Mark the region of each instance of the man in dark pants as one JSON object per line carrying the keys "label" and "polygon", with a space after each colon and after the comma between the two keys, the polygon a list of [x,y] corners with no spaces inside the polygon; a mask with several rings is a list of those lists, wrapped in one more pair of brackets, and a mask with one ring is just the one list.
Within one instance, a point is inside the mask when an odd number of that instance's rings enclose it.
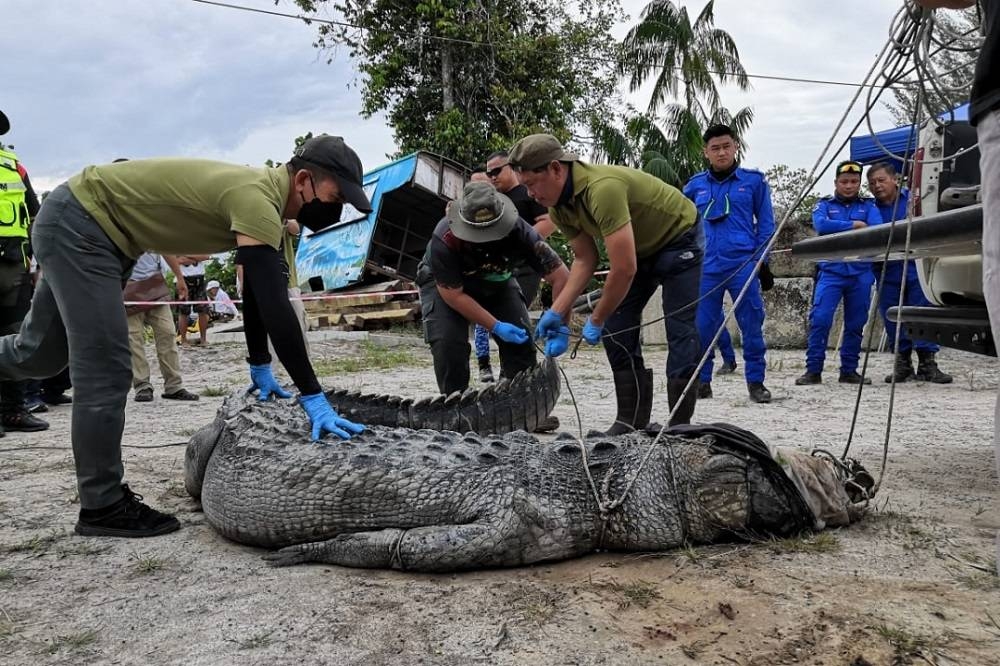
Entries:
{"label": "man in dark pants", "polygon": [[[32,290],[30,271],[30,258],[29,227],[31,220],[39,212],[39,203],[25,168],[20,163],[15,153],[0,144],[0,335],[16,333],[30,306]],[[0,381],[0,436],[5,431],[20,431],[29,432],[46,430],[50,424],[30,414],[25,404],[26,381]],[[0,135],[4,135],[9,129],[8,119],[0,111]]]}
{"label": "man in dark pants", "polygon": [[[940,346],[927,340],[912,340],[903,329],[899,331],[899,347],[895,356],[893,373],[885,377],[885,383],[901,383],[914,379],[939,384],[950,384],[954,378],[939,369],[935,358]],[[903,269],[903,261],[893,261],[887,262],[878,308],[882,318],[890,347],[895,344],[897,333],[896,324],[887,317],[888,308],[897,306],[902,292],[905,306],[918,306],[925,307],[931,305],[922,291],[915,261],[907,261],[905,275]],[[870,166],[867,175],[869,189],[875,197],[876,206],[885,225],[897,220],[906,220],[909,200],[909,188],[900,188],[895,167],[891,162],[880,162]],[[881,277],[883,266],[881,262],[875,262],[872,266],[876,281]],[[912,362],[912,353],[915,349],[918,359],[918,366],[915,373]]]}
{"label": "man in dark pants", "polygon": [[445,217],[435,228],[418,271],[417,281],[419,285],[425,340],[430,344],[438,387],[443,394],[465,391],[469,384],[469,354],[468,327],[470,322],[481,325],[492,333],[499,346],[502,377],[510,377],[537,364],[535,350],[527,331],[530,325],[525,299],[513,275],[514,267],[525,261],[546,278],[558,295],[564,288],[570,273],[558,256],[518,213],[512,202],[488,183],[470,182],[464,189],[462,197],[451,204]]}
{"label": "man in dark pants", "polygon": [[576,155],[565,151],[555,137],[543,133],[522,138],[510,151],[510,160],[533,199],[548,207],[553,223],[570,241],[575,257],[567,286],[540,319],[535,334],[548,340],[547,351],[556,356],[568,347],[570,308],[592,277],[598,263],[597,238],[603,239],[611,266],[601,298],[583,329],[583,338],[591,345],[602,340],[614,377],[617,406],[616,421],[606,433],[612,435],[646,427],[651,416],[653,383],[652,371],[645,368],[639,336],[642,309],[660,285],[669,353],[667,361],[668,403],[676,411],[669,425],[690,423],[697,398],[697,385],[684,392],[700,358],[700,344],[695,319],[703,256],[701,230],[695,205],[675,188],[644,172],[626,167],[590,164],[579,161]]}
{"label": "man in dark pants", "polygon": [[362,166],[356,154],[338,137],[322,135],[304,142],[285,166],[259,169],[204,160],[182,159],[151,159],[88,167],[52,192],[34,223],[32,241],[43,274],[19,333],[0,338],[0,378],[17,379],[52,376],[68,364],[74,389],[71,434],[81,509],[75,532],[88,536],[148,537],[179,529],[178,519],[149,507],[123,481],[121,446],[125,404],[132,377],[126,313],[121,290],[138,256],[147,251],[176,254],[221,252],[235,247],[237,259],[244,267],[244,326],[253,389],[262,397],[292,397],[276,381],[271,371],[268,337],[300,393],[299,401],[309,418],[314,440],[325,431],[346,439],[364,428],[338,416],[326,399],[307,356],[301,331],[288,297],[279,254],[284,219],[294,219],[316,231],[338,221],[344,201],[361,211],[371,210],[362,186]]}

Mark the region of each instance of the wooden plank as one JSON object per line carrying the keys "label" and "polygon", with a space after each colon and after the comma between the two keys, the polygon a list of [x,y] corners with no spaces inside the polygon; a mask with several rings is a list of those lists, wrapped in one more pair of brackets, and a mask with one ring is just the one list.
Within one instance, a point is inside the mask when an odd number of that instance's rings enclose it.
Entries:
{"label": "wooden plank", "polygon": [[304,301],[306,311],[310,313],[319,314],[340,312],[354,307],[382,305],[391,301],[393,297],[392,295],[384,294],[375,295],[371,294],[360,294],[337,299]]}

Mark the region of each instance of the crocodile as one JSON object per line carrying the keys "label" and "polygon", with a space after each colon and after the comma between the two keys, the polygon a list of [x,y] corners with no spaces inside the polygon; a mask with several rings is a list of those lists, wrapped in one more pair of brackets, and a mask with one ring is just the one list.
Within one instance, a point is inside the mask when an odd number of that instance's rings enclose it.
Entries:
{"label": "crocodile", "polygon": [[[264,556],[276,566],[319,561],[343,566],[437,572],[513,566],[575,557],[596,551],[660,551],[684,545],[792,534],[830,522],[843,525],[857,518],[859,505],[844,487],[845,480],[832,463],[793,450],[773,458],[766,445],[749,432],[723,424],[681,427],[657,436],[643,432],[578,439],[564,432],[545,444],[524,431],[488,436],[458,432],[373,425],[349,441],[327,439],[310,443],[305,415],[291,400],[262,403],[239,392],[226,399],[213,421],[191,436],[186,453],[186,490],[201,503],[207,522],[225,537],[239,543],[276,550]],[[803,463],[804,473],[788,474],[789,459]]]}
{"label": "crocodile", "polygon": [[341,415],[358,423],[417,429],[447,430],[488,434],[502,434],[519,430],[533,432],[543,426],[557,402],[560,392],[560,373],[555,360],[546,356],[541,363],[510,378],[502,378],[496,383],[479,390],[473,389],[414,400],[397,396],[368,394],[337,389],[326,392],[328,400]]}

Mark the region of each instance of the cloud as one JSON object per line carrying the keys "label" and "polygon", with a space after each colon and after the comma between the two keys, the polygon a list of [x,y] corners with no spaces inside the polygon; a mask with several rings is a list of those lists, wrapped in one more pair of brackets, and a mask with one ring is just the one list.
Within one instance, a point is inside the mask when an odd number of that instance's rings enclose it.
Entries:
{"label": "cloud", "polygon": [[[345,53],[336,53],[332,64],[312,46],[316,28],[293,20],[214,7],[184,0],[58,0],[5,0],[5,33],[19,36],[16,70],[2,102],[14,128],[8,137],[30,169],[37,189],[47,189],[90,163],[107,162],[117,157],[194,156],[251,164],[288,157],[295,137],[310,131],[343,134],[369,169],[383,163],[395,147],[384,117],[360,118],[357,72]],[[716,25],[733,34],[748,72],[860,81],[887,37],[895,3],[845,0],[834,8],[798,0],[768,0],[766,7],[744,0],[716,0]],[[728,107],[753,106],[757,115],[748,137],[748,164],[766,167],[778,162],[807,167],[813,163],[854,90],[850,88],[754,79],[750,93],[724,89],[723,100]],[[625,0],[623,9],[636,18],[646,2]],[[273,11],[273,0],[238,0],[242,4]],[[649,97],[641,92],[628,99],[642,109]],[[891,125],[885,111],[877,110],[877,128]],[[684,0],[684,5],[697,11],[704,5],[701,0]],[[285,0],[276,9],[290,10]]]}

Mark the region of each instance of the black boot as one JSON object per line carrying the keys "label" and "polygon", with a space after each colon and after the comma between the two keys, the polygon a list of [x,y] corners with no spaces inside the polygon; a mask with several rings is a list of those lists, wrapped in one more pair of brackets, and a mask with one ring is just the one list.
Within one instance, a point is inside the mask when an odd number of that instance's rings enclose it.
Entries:
{"label": "black boot", "polygon": [[652,369],[641,368],[637,376],[631,369],[613,372],[617,405],[617,414],[615,422],[604,434],[610,436],[628,433],[645,428],[648,424],[651,412],[652,402]]}
{"label": "black boot", "polygon": [[479,377],[480,383],[494,383],[494,377],[489,356],[478,358]]}
{"label": "black boot", "polygon": [[938,384],[950,384],[953,380],[952,376],[940,371],[937,365],[934,352],[917,350],[918,361],[918,365],[916,373],[916,379],[923,381],[927,381]]}
{"label": "black boot", "polygon": [[897,383],[905,382],[914,378],[914,371],[910,352],[896,354],[893,372],[885,377],[885,383],[892,383],[893,379]]}
{"label": "black boot", "polygon": [[[690,424],[693,416],[699,391],[699,381],[695,380],[690,389],[684,397],[670,421],[668,426]],[[668,379],[667,385],[669,406],[672,412],[680,397],[690,378]]]}

